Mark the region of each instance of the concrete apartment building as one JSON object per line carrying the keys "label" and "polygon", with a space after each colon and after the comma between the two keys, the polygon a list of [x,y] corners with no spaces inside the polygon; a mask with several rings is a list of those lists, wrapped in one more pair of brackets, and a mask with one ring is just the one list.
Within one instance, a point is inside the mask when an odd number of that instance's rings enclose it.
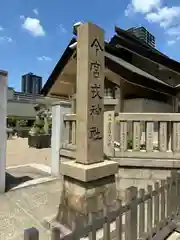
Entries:
{"label": "concrete apartment building", "polygon": [[154,47],[155,47],[155,38],[145,27],[141,26],[142,27],[134,27],[127,30],[127,32],[131,33],[141,40],[142,41],[149,45],[149,46]]}
{"label": "concrete apartment building", "polygon": [[32,73],[27,73],[29,74],[26,74],[22,76],[21,85],[21,92],[34,95],[39,94],[40,94],[40,91],[42,87],[42,77],[36,75]]}

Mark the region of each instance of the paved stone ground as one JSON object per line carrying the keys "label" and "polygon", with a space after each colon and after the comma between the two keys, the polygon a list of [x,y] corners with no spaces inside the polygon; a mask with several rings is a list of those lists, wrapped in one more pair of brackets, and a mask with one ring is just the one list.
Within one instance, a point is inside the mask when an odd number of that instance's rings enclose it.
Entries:
{"label": "paved stone ground", "polygon": [[180,240],[180,233],[176,232],[174,232],[166,239],[169,240]]}
{"label": "paved stone ground", "polygon": [[15,187],[17,187],[22,184],[29,181],[38,179],[50,176],[48,172],[43,171],[37,168],[31,166],[31,165],[28,166],[24,165],[26,166],[16,167],[16,166],[13,168],[8,168],[6,171],[6,191],[8,191]]}
{"label": "paved stone ground", "polygon": [[49,173],[41,171],[41,170],[35,167],[30,166],[30,164],[38,165],[49,168],[51,160],[51,148],[43,149],[29,148],[27,138],[15,138],[11,140],[7,140],[6,162],[6,190],[10,190],[10,189],[30,180],[46,177],[50,174]]}
{"label": "paved stone ground", "polygon": [[40,230],[40,240],[50,240],[50,233],[44,228],[42,223],[44,218],[52,215],[57,213],[61,192],[61,183],[60,179],[52,181],[28,187],[10,191],[5,194],[0,195],[0,239],[5,240],[23,240],[23,229],[34,227]]}
{"label": "paved stone ground", "polygon": [[[23,240],[23,230],[26,228],[36,227],[40,233],[40,240],[50,240],[50,233],[44,228],[43,223],[44,218],[57,214],[59,204],[61,195],[62,183],[60,179],[56,179],[51,181],[27,187],[9,191],[4,194],[0,195],[0,240]],[[41,171],[40,170],[28,165],[34,163],[50,166],[51,156],[51,149],[36,149],[28,147],[27,139],[17,138],[19,139],[8,140],[7,143],[6,165],[7,169],[8,190],[32,179],[37,179],[49,176],[49,173]],[[117,182],[120,186],[124,185],[124,189],[133,183],[126,180],[128,179],[124,179],[125,182]],[[167,240],[178,240],[180,238],[178,233],[173,233]],[[153,184],[152,178],[148,184]],[[138,186],[145,187],[141,184],[138,184]],[[12,166],[16,166],[18,168],[12,168]],[[20,167],[19,165],[26,165]]]}
{"label": "paved stone ground", "polygon": [[6,162],[6,166],[25,165],[23,164],[36,163],[41,164],[50,165],[51,157],[51,148],[43,149],[28,148],[28,142],[27,138],[15,138],[17,139],[7,140],[7,147]]}
{"label": "paved stone ground", "polygon": [[[50,240],[50,233],[43,227],[42,223],[44,218],[57,213],[61,191],[61,179],[51,180],[51,181],[27,187],[9,191],[4,194],[0,195],[0,240],[23,240],[23,230],[26,228],[36,227],[40,232],[40,240]],[[28,165],[33,163],[49,166],[51,158],[51,149],[41,149],[29,148],[27,139],[17,138],[18,139],[7,140],[6,168],[7,168],[6,178],[7,184],[7,190],[17,187],[20,184],[27,182],[32,179],[36,180],[39,178],[45,178],[50,174],[39,169]]]}

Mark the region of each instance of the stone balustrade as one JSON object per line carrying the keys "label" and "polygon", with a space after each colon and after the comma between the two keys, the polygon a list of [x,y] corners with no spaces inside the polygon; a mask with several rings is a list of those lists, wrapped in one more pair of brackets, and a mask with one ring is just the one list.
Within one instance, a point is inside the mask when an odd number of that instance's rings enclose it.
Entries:
{"label": "stone balustrade", "polygon": [[76,114],[65,114],[64,117],[64,125],[63,142],[62,147],[68,149],[72,150],[76,148]]}
{"label": "stone balustrade", "polygon": [[[110,145],[111,151],[111,156],[120,159],[125,165],[125,161],[130,160],[128,166],[134,159],[139,160],[133,163],[139,165],[140,165],[141,160],[146,160],[145,165],[148,163],[152,166],[159,163],[160,160],[163,160],[160,165],[164,164],[168,167],[174,166],[175,167],[179,167],[178,159],[180,159],[180,114],[176,113],[120,113],[114,117],[113,122],[110,133],[112,140],[113,144]],[[170,165],[166,164],[168,159]],[[104,124],[108,126],[108,122]]]}
{"label": "stone balustrade", "polygon": [[[109,157],[117,159],[122,165],[135,165],[139,166],[143,162],[144,166],[165,165],[167,167],[179,167],[180,165],[180,144],[180,114],[176,113],[119,113],[116,117],[113,111],[108,111],[104,113],[104,153]],[[64,117],[64,138],[63,149],[76,150],[76,114],[66,114]]]}
{"label": "stone balustrade", "polygon": [[[118,126],[119,124],[120,133],[119,138],[120,142],[120,149],[124,152],[129,149],[132,149],[133,152],[136,151],[155,152],[153,151],[164,152],[180,152],[180,114],[174,113],[175,114],[167,113],[164,114],[160,113],[140,113],[136,114],[126,113],[122,113],[115,117],[115,121]],[[133,126],[129,130],[128,128],[128,124]],[[132,145],[128,141],[132,141]]]}

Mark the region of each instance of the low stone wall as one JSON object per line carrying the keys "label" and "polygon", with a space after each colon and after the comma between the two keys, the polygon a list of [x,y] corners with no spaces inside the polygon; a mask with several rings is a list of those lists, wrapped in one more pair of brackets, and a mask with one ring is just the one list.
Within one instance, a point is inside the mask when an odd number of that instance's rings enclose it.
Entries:
{"label": "low stone wall", "polygon": [[159,181],[164,180],[171,175],[171,170],[169,169],[151,168],[119,168],[118,174],[116,174],[116,181],[119,198],[123,200],[125,199],[125,194],[124,190],[129,187],[132,186],[134,186],[138,188],[138,189],[142,188],[147,189],[147,186],[150,185],[154,185],[155,182]]}
{"label": "low stone wall", "polygon": [[[131,186],[136,186],[139,190],[140,188],[147,189],[148,184],[149,185],[154,185],[155,182],[158,181],[164,180],[171,175],[171,170],[173,169],[160,168],[136,167],[119,167],[119,171],[116,175],[116,184],[117,188],[118,196],[121,200],[125,200],[125,189]],[[61,150],[61,154],[60,161],[63,162],[71,159],[73,160],[75,159],[70,157],[75,154],[74,153],[70,155],[67,154],[72,152],[71,151]],[[64,157],[67,156],[69,157]]]}

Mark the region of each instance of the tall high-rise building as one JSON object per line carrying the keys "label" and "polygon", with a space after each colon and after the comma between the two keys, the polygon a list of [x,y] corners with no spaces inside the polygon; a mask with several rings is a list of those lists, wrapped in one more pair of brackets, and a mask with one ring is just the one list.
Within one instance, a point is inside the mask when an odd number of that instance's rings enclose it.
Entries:
{"label": "tall high-rise building", "polygon": [[142,26],[140,27],[134,27],[127,30],[127,32],[130,32],[131,33],[141,40],[149,45],[149,46],[154,47],[155,47],[155,38],[147,29]]}
{"label": "tall high-rise building", "polygon": [[42,77],[34,75],[33,73],[29,73],[22,76],[21,88],[21,91],[25,93],[29,93],[34,95],[39,94],[42,87]]}

